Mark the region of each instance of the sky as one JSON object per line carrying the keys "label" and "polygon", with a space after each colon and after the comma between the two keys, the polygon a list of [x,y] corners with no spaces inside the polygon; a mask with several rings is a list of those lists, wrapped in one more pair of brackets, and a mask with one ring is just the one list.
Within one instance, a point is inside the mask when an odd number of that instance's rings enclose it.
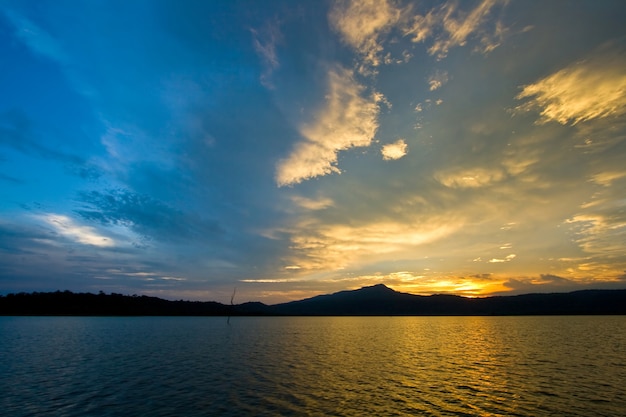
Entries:
{"label": "sky", "polygon": [[260,301],[270,304],[381,283],[398,291],[420,294],[444,293],[479,296],[626,287],[626,4],[621,0],[490,0],[462,1],[346,0],[275,1],[109,0],[0,0],[0,293],[62,290],[150,295],[164,298],[229,302]]}

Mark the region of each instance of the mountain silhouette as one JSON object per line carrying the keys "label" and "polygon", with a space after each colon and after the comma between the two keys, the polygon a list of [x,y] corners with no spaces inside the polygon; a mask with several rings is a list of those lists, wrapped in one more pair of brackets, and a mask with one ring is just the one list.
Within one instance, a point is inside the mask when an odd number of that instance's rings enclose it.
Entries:
{"label": "mountain silhouette", "polygon": [[470,298],[454,295],[438,295],[422,296],[398,292],[382,284],[355,289],[280,304],[268,305],[258,302],[251,302],[235,305],[226,305],[216,302],[169,301],[154,297],[110,294],[73,293],[69,291],[45,293],[23,293],[0,296],[0,315],[99,315],[132,316],[144,315],[161,316],[233,316],[240,315],[349,316],[478,315],[605,315],[626,314],[626,290],[584,290],[567,293],[527,294],[523,295]]}
{"label": "mountain silhouette", "polygon": [[321,295],[306,299],[271,306],[270,310],[276,314],[293,315],[378,315],[401,314],[411,314],[415,309],[416,296],[409,294],[397,292],[382,284],[365,287],[356,290],[347,290],[328,295]]}
{"label": "mountain silhouette", "polygon": [[308,299],[270,306],[269,310],[274,314],[289,315],[513,315],[626,314],[626,290],[584,290],[566,293],[530,294],[511,296],[502,296],[479,298],[470,298],[454,295],[437,295],[423,296],[397,292],[381,284],[350,291],[342,291],[334,294],[317,296]]}

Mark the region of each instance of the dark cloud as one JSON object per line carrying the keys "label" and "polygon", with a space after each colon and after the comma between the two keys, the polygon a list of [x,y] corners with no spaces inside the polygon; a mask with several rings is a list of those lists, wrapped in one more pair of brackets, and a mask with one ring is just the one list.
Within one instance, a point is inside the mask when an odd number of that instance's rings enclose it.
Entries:
{"label": "dark cloud", "polygon": [[43,233],[34,231],[34,230],[7,224],[0,224],[0,252],[13,255],[20,254],[32,254],[35,246],[36,247],[41,245],[36,242],[49,237]]}
{"label": "dark cloud", "polygon": [[58,151],[50,148],[42,144],[33,130],[32,124],[28,117],[22,112],[15,110],[0,112],[0,144],[9,147],[26,154],[34,155],[48,159],[52,159],[71,164],[82,164],[83,160],[78,156]]}
{"label": "dark cloud", "polygon": [[130,227],[134,231],[142,236],[160,241],[179,241],[183,240],[206,241],[212,241],[219,237],[223,232],[218,222],[195,214],[186,212],[173,207],[164,202],[145,195],[122,189],[117,190],[95,191],[85,191],[79,193],[78,199],[84,207],[74,211],[83,219],[106,225],[117,225]]}
{"label": "dark cloud", "polygon": [[34,225],[0,223],[0,292],[4,293],[24,291],[31,291],[35,288],[40,291],[57,290],[64,286],[70,286],[68,280],[75,274],[64,265],[63,257],[67,254],[67,249],[54,244],[52,233]]}
{"label": "dark cloud", "polygon": [[548,274],[541,274],[538,279],[510,279],[503,283],[505,287],[510,288],[512,293],[520,294],[538,292],[560,292],[571,291],[584,288],[584,287],[580,282],[554,275]]}
{"label": "dark cloud", "polygon": [[[101,168],[89,162],[84,158],[76,154],[55,149],[48,144],[50,138],[45,138],[43,134],[37,131],[31,120],[24,112],[13,109],[0,114],[0,145],[31,157],[47,160],[57,161],[65,166],[65,171],[70,174],[88,180],[93,180],[99,178],[103,173]],[[19,183],[21,180],[4,175],[0,179],[3,179]]]}
{"label": "dark cloud", "polygon": [[67,166],[67,171],[71,174],[79,177],[85,180],[93,181],[101,178],[104,174],[103,170],[99,167],[93,164],[87,163],[82,164],[78,164]]}
{"label": "dark cloud", "polygon": [[12,176],[1,173],[0,174],[0,181],[4,181],[15,184],[24,184],[24,181],[20,179],[16,178]]}

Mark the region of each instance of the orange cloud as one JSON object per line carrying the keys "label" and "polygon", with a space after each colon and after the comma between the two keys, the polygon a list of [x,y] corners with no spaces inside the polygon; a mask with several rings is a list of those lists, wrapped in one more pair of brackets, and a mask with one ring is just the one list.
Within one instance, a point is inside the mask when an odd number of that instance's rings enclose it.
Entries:
{"label": "orange cloud", "polygon": [[276,177],[276,181],[279,186],[293,185],[315,177],[341,172],[337,165],[337,155],[339,151],[345,150],[355,147],[364,147],[370,145],[378,128],[378,120],[380,95],[363,96],[364,89],[354,78],[351,71],[341,68],[337,68],[329,72],[327,101],[325,107],[320,110],[312,123],[306,124],[299,129],[304,140],[296,145],[295,148],[287,158],[278,163]]}
{"label": "orange cloud", "polygon": [[529,100],[516,108],[517,111],[539,110],[540,115],[537,124],[555,121],[564,125],[569,124],[574,125],[578,123],[600,118],[623,116],[626,112],[626,54],[605,45],[588,58],[570,65],[532,84],[525,86],[520,94],[516,98]]}

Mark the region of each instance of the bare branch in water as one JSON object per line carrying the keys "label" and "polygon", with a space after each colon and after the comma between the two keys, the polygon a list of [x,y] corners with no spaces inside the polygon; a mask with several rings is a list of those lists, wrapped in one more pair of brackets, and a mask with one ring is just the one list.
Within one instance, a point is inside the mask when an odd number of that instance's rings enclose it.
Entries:
{"label": "bare branch in water", "polygon": [[[231,297],[230,303],[231,307],[231,314],[234,306],[234,299],[236,292],[236,288],[235,286],[233,293]],[[230,323],[230,319],[231,315],[229,315],[227,321],[228,326]]]}

